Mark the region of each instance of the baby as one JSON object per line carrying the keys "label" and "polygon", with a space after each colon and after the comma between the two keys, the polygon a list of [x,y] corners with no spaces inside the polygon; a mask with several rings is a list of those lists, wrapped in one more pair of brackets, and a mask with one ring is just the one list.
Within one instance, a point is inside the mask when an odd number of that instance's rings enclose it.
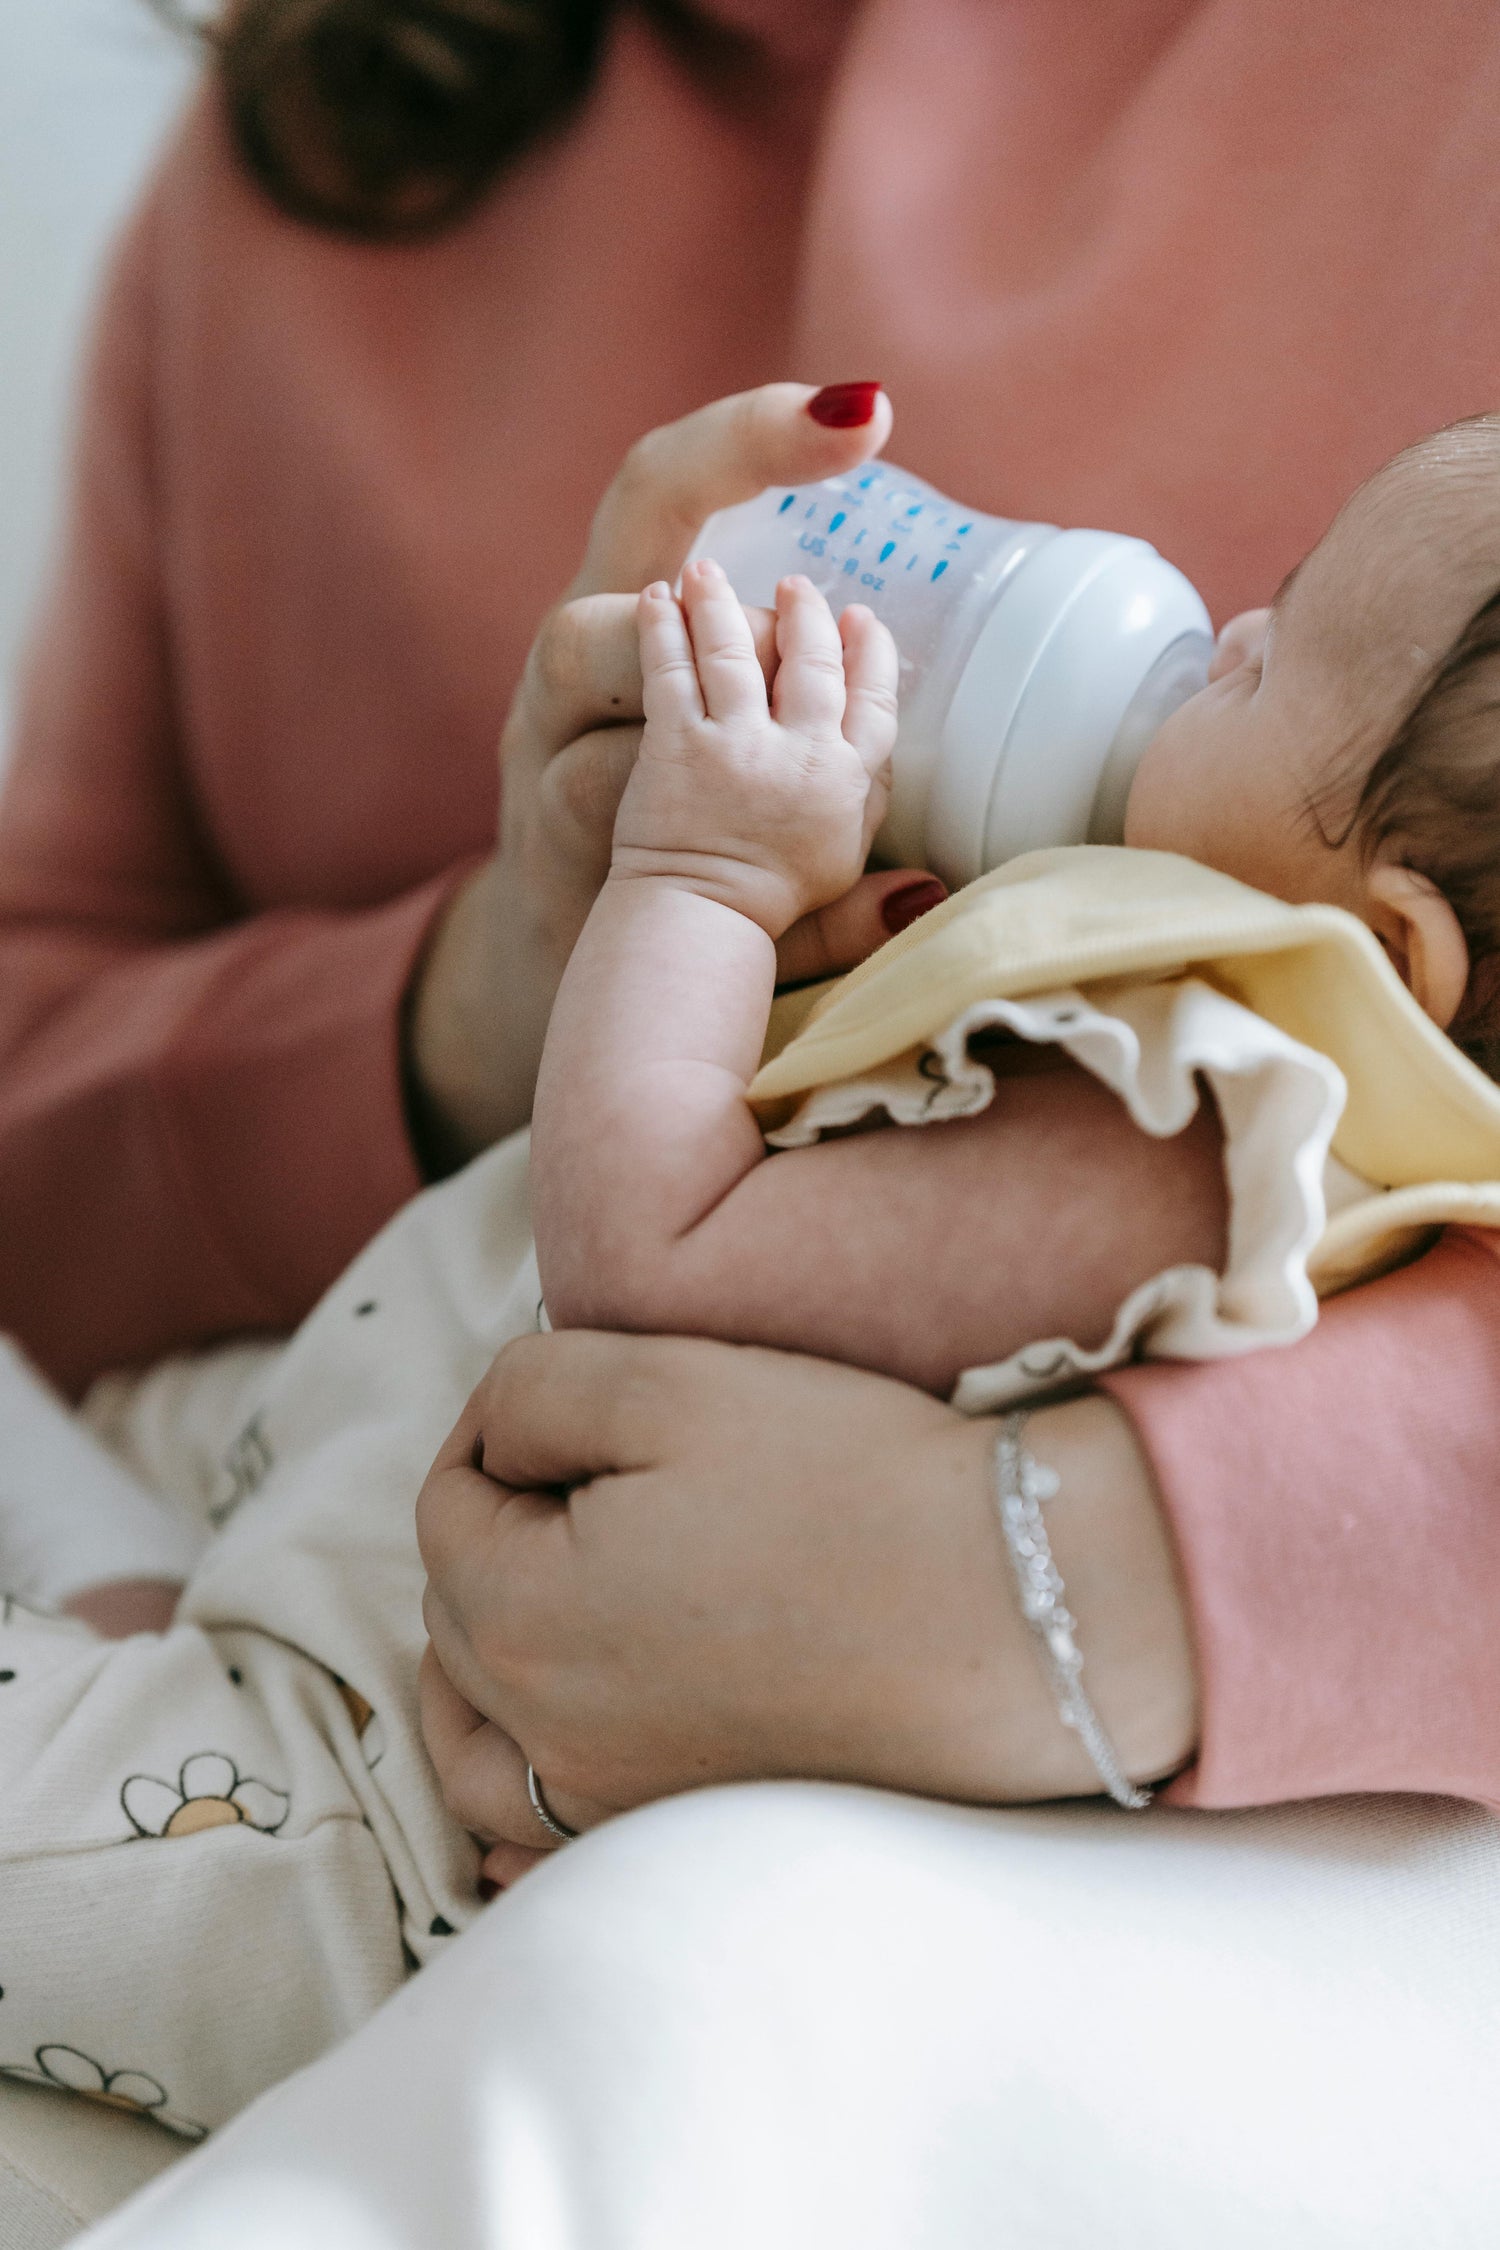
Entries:
{"label": "baby", "polygon": [[[769,1153],[747,1092],[760,1060],[772,998],[775,939],[854,882],[883,816],[895,722],[896,649],[868,609],[848,608],[838,625],[807,580],[786,579],[777,594],[777,671],[768,697],[744,613],[715,563],[685,569],[680,604],[663,583],[646,589],[639,611],[647,728],[617,819],[612,867],[560,989],[538,1086],[533,1156],[535,1224],[546,1303],[554,1323],[713,1335],[816,1351],[950,1393],[961,1375],[1039,1338],[1105,1338],[1123,1298],[1154,1269],[1204,1255],[1205,1212],[1188,1200],[1166,1211],[1122,1192],[1114,1225],[1059,1255],[1058,1214],[1009,1194],[1005,1157],[1017,1126],[1011,1099],[923,1141],[883,1132]],[[1500,920],[1500,421],[1483,417],[1411,448],[1364,487],[1266,610],[1237,617],[1220,637],[1207,687],[1168,720],[1142,758],[1127,807],[1127,845],[1182,855],[1290,904],[1328,903],[1365,923],[1430,1021],[1486,1053]],[[955,900],[896,943],[930,947]],[[1091,853],[1072,873],[1097,887],[1114,855]],[[882,1083],[840,1119],[893,1108]],[[1487,598],[1470,616],[1461,589],[1478,581]],[[1158,882],[1163,913],[1177,877],[1164,868]]]}
{"label": "baby", "polygon": [[[1500,419],[1480,419],[1411,449],[1365,486],[1266,611],[1225,628],[1209,685],[1162,729],[1136,775],[1124,852],[1040,854],[950,900],[847,979],[762,1071],[778,932],[855,880],[880,820],[894,726],[895,651],[868,611],[833,617],[803,581],[782,586],[769,695],[741,607],[710,562],[639,599],[647,730],[618,815],[612,867],[565,977],[546,1045],[534,1125],[398,1214],[285,1346],[156,1373],[122,1396],[115,1434],[132,1467],[215,1525],[166,1632],[109,1642],[83,1623],[0,1599],[1,2071],[139,2107],[186,2136],[216,2124],[358,2022],[474,1913],[479,1850],[448,1815],[421,1743],[414,1683],[424,1643],[413,1495],[496,1350],[540,1318],[761,1340],[882,1368],[981,1411],[1139,1350],[1232,1350],[1300,1332],[1317,1313],[1310,1263],[1345,1229],[1317,1287],[1368,1271],[1394,1238],[1361,1214],[1392,1202],[1406,1226],[1500,1211],[1500,1097],[1433,1025],[1487,1053],[1500,897]],[[1067,1136],[1081,1104],[1122,1102],[1148,1132],[1223,1135],[1224,1187],[1163,1202],[1135,1192],[1126,1150],[1083,1232],[1073,1224]],[[942,1131],[850,1130],[895,1119]]]}

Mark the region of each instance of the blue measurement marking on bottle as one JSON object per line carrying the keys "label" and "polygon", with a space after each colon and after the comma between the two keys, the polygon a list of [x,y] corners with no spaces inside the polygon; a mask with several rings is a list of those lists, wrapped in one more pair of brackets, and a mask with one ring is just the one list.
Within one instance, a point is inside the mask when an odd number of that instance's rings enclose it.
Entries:
{"label": "blue measurement marking on bottle", "polygon": [[938,561],[931,574],[931,582],[936,580],[949,568],[946,558]]}
{"label": "blue measurement marking on bottle", "polygon": [[840,510],[834,514],[829,523],[829,532],[834,533],[846,522],[846,511]]}
{"label": "blue measurement marking on bottle", "polygon": [[905,512],[908,518],[914,518],[922,513],[922,503],[918,502],[908,507]]}
{"label": "blue measurement marking on bottle", "polygon": [[972,523],[964,523],[958,527],[957,536],[963,536],[973,529]]}
{"label": "blue measurement marking on bottle", "polygon": [[873,473],[859,481],[858,487],[859,491],[866,491],[877,482],[877,474]]}
{"label": "blue measurement marking on bottle", "polygon": [[895,550],[895,540],[887,540],[881,549],[877,561],[884,564]]}
{"label": "blue measurement marking on bottle", "polygon": [[794,504],[796,497],[796,492],[789,492],[781,504],[777,512],[779,516],[785,514]]}

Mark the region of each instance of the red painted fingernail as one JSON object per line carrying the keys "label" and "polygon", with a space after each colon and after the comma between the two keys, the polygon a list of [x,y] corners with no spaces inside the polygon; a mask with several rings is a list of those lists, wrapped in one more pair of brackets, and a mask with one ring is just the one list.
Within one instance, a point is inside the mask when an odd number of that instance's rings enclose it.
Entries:
{"label": "red painted fingernail", "polygon": [[886,895],[881,906],[881,918],[888,931],[895,935],[942,903],[948,896],[946,886],[937,878],[924,878],[897,889]]}
{"label": "red painted fingernail", "polygon": [[494,1899],[499,1893],[500,1887],[495,1881],[482,1875],[478,1880],[476,1885],[479,1897],[483,1902],[487,1903]]}
{"label": "red painted fingernail", "polygon": [[873,417],[882,385],[878,382],[852,382],[829,385],[822,388],[807,402],[807,412],[820,425],[835,428],[852,428],[867,425]]}

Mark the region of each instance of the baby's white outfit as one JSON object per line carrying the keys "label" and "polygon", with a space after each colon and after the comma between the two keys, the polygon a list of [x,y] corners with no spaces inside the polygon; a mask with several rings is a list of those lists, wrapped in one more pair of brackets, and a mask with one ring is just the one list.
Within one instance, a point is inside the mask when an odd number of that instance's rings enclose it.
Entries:
{"label": "baby's white outfit", "polygon": [[415,1497],[439,1445],[500,1344],[536,1326],[539,1292],[528,1221],[524,1135],[407,1207],[367,1249],[284,1347],[234,1353],[228,1371],[214,1355],[106,1387],[101,1406],[131,1470],[213,1523],[171,1631],[117,1643],[10,1601],[0,1619],[0,2069],[146,2109],[176,2131],[196,2137],[351,2029],[476,1911],[477,1848],[445,1811],[420,1741],[416,1701],[423,1578],[412,1526]]}
{"label": "baby's white outfit", "polygon": [[[113,1643],[11,1598],[0,1620],[0,2070],[150,2113],[180,2134],[198,2136],[351,2029],[476,1913],[477,1847],[446,1812],[419,1737],[415,1685],[424,1639],[413,1502],[436,1451],[498,1348],[542,1321],[522,1134],[400,1212],[283,1347],[245,1348],[104,1385],[93,1411],[132,1471],[214,1526],[169,1633]],[[967,1051],[977,1027],[1062,1045],[1114,1087],[1147,1132],[1178,1132],[1210,1084],[1225,1128],[1232,1211],[1227,1273],[1180,1267],[1133,1293],[1102,1353],[1051,1338],[960,1381],[956,1404],[982,1412],[1138,1350],[1204,1357],[1294,1338],[1317,1317],[1307,1263],[1326,1226],[1329,1181],[1344,1203],[1372,1191],[1328,1153],[1345,1101],[1337,1066],[1199,976],[1179,975],[972,1000],[909,1050],[796,1096],[772,1138],[793,1143],[880,1106],[906,1125],[971,1112],[997,1096],[992,1074]]]}

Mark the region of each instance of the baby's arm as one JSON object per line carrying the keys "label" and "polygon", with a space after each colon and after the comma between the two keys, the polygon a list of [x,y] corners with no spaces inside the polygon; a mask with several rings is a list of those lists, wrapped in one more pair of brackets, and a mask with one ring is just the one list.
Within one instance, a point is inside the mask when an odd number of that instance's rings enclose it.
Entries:
{"label": "baby's arm", "polygon": [[884,768],[894,730],[895,650],[868,611],[845,613],[842,644],[825,605],[803,581],[780,590],[774,719],[742,614],[720,572],[701,566],[684,574],[684,616],[663,588],[641,598],[648,729],[617,828],[614,866],[564,978],[541,1066],[534,1148],[537,1241],[546,1303],[556,1324],[692,1333],[810,1350],[946,1391],[963,1367],[1003,1357],[1032,1338],[1062,1333],[1097,1343],[1129,1288],[1171,1262],[1222,1262],[1223,1186],[1213,1116],[1167,1146],[1140,1135],[1112,1094],[1069,1065],[1007,1079],[993,1107],[975,1120],[858,1135],[767,1160],[744,1090],[757,1067],[773,988],[775,935],[853,882],[885,805]]}
{"label": "baby's arm", "polygon": [[713,1218],[766,1154],[745,1090],[758,1064],[774,988],[776,940],[801,916],[843,895],[858,877],[885,803],[885,772],[894,735],[896,660],[890,637],[864,608],[846,612],[842,633],[807,580],[788,580],[777,592],[777,677],[770,702],[744,611],[717,564],[686,568],[681,608],[664,584],[646,589],[639,606],[646,733],[616,820],[611,870],[566,970],[549,1029],[536,1096],[533,1176],[543,1289],[558,1324],[691,1329],[696,1305],[722,1297],[734,1256]]}

